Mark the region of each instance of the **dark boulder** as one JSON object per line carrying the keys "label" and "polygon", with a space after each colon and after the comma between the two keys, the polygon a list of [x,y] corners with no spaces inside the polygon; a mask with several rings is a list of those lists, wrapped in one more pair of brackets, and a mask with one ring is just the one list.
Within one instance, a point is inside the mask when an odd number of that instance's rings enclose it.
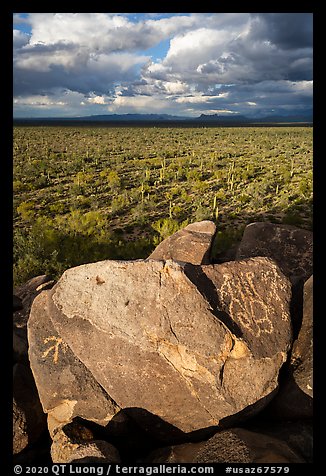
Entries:
{"label": "dark boulder", "polygon": [[14,454],[19,453],[36,441],[46,429],[46,416],[43,411],[38,394],[30,368],[21,364],[15,364],[13,368],[13,450]]}
{"label": "dark boulder", "polygon": [[262,464],[293,463],[300,463],[305,462],[286,442],[270,436],[240,428],[231,428],[217,433],[205,442],[195,443],[190,443],[159,449],[153,452],[148,458],[146,462],[150,464],[167,463],[198,463],[202,464],[213,463],[258,463]]}
{"label": "dark boulder", "polygon": [[283,273],[294,283],[301,279],[306,280],[310,277],[313,271],[313,232],[288,225],[283,225],[264,222],[250,223],[247,227],[246,227],[236,255],[236,259],[243,259],[258,256],[264,256],[272,258],[278,265]]}

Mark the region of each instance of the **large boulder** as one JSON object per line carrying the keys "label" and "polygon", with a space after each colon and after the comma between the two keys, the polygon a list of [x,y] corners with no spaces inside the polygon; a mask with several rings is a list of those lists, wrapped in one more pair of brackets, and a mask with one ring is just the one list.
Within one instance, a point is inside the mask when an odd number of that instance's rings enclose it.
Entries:
{"label": "large boulder", "polygon": [[216,225],[211,221],[206,220],[191,224],[167,238],[159,244],[149,257],[150,259],[161,260],[166,260],[170,259],[178,261],[188,262],[194,264],[210,264],[210,252],[216,231]]}
{"label": "large boulder", "polygon": [[[70,419],[76,412],[80,392],[87,392],[91,381],[93,386],[92,399],[88,401],[88,414],[100,390],[121,409],[125,409],[142,425],[145,421],[149,430],[154,432],[158,428],[144,414],[151,415],[186,433],[217,425],[229,417],[250,408],[250,412],[259,411],[277,388],[279,370],[286,359],[291,343],[291,327],[289,311],[290,283],[271,259],[256,258],[222,265],[198,266],[170,261],[139,260],[135,261],[105,261],[83,265],[67,270],[53,288],[34,301],[29,322],[30,360],[44,408],[51,412],[50,398],[69,403]],[[77,363],[89,377],[80,381],[73,370]],[[110,412],[104,411],[102,418],[110,418]],[[50,320],[54,329],[49,332]],[[96,391],[95,380],[99,385]]]}
{"label": "large boulder", "polygon": [[270,436],[240,428],[234,428],[219,432],[206,441],[198,443],[190,443],[163,448],[156,450],[148,457],[146,462],[150,464],[167,463],[199,463],[201,464],[212,463],[302,463],[306,461],[292,449],[286,442]]}
{"label": "large boulder", "polygon": [[307,230],[302,229],[289,225],[276,224],[265,222],[250,223],[245,229],[243,236],[236,255],[236,259],[243,259],[258,256],[265,256],[274,259],[284,274],[294,283],[301,279],[305,281],[310,277],[313,271],[313,233]]}
{"label": "large boulder", "polygon": [[105,426],[120,409],[100,386],[90,372],[74,354],[64,340],[55,329],[49,317],[48,304],[48,295],[50,291],[44,291],[34,299],[28,327],[29,359],[44,411],[48,414],[48,425],[51,436],[56,429],[65,425],[78,416],[95,422],[100,425]]}

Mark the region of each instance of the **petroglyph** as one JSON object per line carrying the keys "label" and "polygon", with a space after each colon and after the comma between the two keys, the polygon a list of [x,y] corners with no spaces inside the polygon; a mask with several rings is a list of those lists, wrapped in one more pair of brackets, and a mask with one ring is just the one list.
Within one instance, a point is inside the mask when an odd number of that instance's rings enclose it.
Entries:
{"label": "petroglyph", "polygon": [[291,334],[289,307],[289,302],[291,294],[291,284],[281,271],[275,262],[269,258],[263,257],[256,257],[243,260],[235,261],[213,266],[201,266],[202,272],[194,273],[192,279],[199,282],[201,288],[206,292],[207,298],[215,312],[216,317],[224,322],[237,338],[242,339],[249,347],[253,355],[261,357],[271,357],[279,348],[279,337],[284,331],[289,339]]}
{"label": "petroglyph", "polygon": [[[219,291],[221,302],[222,310],[224,310],[244,328],[254,336],[259,337],[263,334],[272,334],[274,330],[273,322],[274,318],[274,305],[277,294],[273,288],[273,281],[275,281],[275,277],[271,271],[266,273],[261,273],[259,277],[259,288],[257,285],[257,274],[248,271],[244,273],[239,268],[236,273],[229,272],[223,274],[223,281],[220,286]],[[285,306],[280,313],[278,308],[278,314],[284,321],[288,319],[288,314]],[[264,288],[264,298],[262,298],[261,288]]]}
{"label": "petroglyph", "polygon": [[53,350],[53,361],[56,365],[58,362],[59,350],[59,346],[62,345],[62,349],[64,353],[65,352],[67,348],[67,344],[64,342],[62,338],[54,336],[49,336],[43,340],[44,344],[46,344],[52,341],[56,342],[55,343],[54,345],[50,346],[47,350],[43,352],[42,357],[45,358],[47,357],[49,353]]}
{"label": "petroglyph", "polygon": [[[35,366],[43,373],[39,379],[47,409],[57,407],[63,400],[78,401],[73,414],[102,424],[111,407],[102,411],[102,395],[95,386],[95,382],[120,409],[142,409],[186,433],[218,425],[221,420],[243,411],[256,413],[266,403],[265,399],[277,388],[279,369],[287,357],[286,353],[291,344],[291,327],[289,311],[290,282],[271,259],[259,257],[216,265],[195,265],[173,261],[140,260],[125,262],[107,261],[92,263],[67,270],[47,296],[46,302],[33,307],[30,335],[38,338],[39,354],[34,357]],[[40,335],[38,324],[46,304],[48,316],[47,330]],[[155,425],[150,421],[143,421],[141,413],[133,417],[148,431]],[[66,358],[70,350],[84,368],[75,370],[75,362]],[[53,405],[49,405],[46,384],[52,392],[58,391]],[[96,397],[91,409],[87,408],[85,402],[89,394]],[[53,378],[43,371],[49,367],[59,385],[53,385]],[[90,374],[84,390],[82,376],[86,375]],[[59,426],[59,418],[52,418],[53,426]],[[73,391],[67,391],[69,385],[73,385]],[[97,286],[99,279],[106,282]],[[69,372],[65,371],[65,365],[69,365]],[[86,397],[79,399],[79,393]]]}

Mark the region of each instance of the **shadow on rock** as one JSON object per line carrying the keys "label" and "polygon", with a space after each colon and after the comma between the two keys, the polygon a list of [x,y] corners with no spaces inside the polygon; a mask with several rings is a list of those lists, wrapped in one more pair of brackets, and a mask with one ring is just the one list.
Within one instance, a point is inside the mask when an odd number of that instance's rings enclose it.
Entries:
{"label": "shadow on rock", "polygon": [[197,442],[205,440],[209,438],[219,430],[218,426],[213,426],[187,433],[168,423],[159,417],[142,408],[127,408],[117,413],[108,424],[106,427],[102,427],[92,422],[77,418],[84,426],[90,429],[96,438],[107,441],[118,449],[122,462],[128,463],[141,462],[152,451],[170,444],[174,445],[192,442]]}

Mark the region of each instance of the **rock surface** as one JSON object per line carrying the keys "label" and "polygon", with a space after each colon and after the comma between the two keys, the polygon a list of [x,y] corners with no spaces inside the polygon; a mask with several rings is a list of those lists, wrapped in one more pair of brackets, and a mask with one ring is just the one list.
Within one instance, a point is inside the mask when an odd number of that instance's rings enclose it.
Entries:
{"label": "rock surface", "polygon": [[210,264],[210,252],[216,231],[216,225],[211,221],[206,220],[191,224],[167,238],[159,244],[149,257],[149,259],[162,260],[171,260],[187,262],[194,264]]}
{"label": "rock surface", "polygon": [[288,351],[292,336],[289,320],[290,286],[288,281],[283,275],[276,264],[271,259],[258,257],[256,258],[210,266],[185,266],[186,275],[196,284],[199,290],[216,312],[216,317],[224,323],[241,341],[243,346],[247,345],[254,357],[263,358],[272,358],[279,350]]}
{"label": "rock surface", "polygon": [[46,415],[44,414],[30,368],[21,364],[15,364],[13,368],[13,450],[14,454],[20,453],[30,444],[35,442],[46,429]]}
{"label": "rock surface", "polygon": [[14,363],[20,363],[29,365],[28,364],[28,350],[27,333],[26,328],[24,329],[18,329],[14,327],[13,330],[13,359]]}
{"label": "rock surface", "polygon": [[313,396],[313,275],[306,282],[304,286],[303,311],[303,317],[301,329],[298,338],[294,343],[291,355],[291,365],[293,369],[294,380],[295,380],[300,390],[312,398]]}
{"label": "rock surface", "polygon": [[109,443],[105,441],[101,440],[93,440],[92,442],[86,443],[77,447],[72,453],[69,459],[67,459],[67,462],[80,463],[122,463],[118,452],[116,448]]}
{"label": "rock surface", "polygon": [[27,324],[32,303],[35,298],[41,291],[54,285],[54,281],[50,277],[46,275],[42,275],[32,278],[22,285],[15,288],[14,291],[14,295],[19,298],[22,306],[20,310],[15,312],[14,317],[14,326],[18,328],[25,328]]}
{"label": "rock surface", "polygon": [[286,442],[290,448],[294,451],[308,463],[313,463],[313,425],[312,420],[305,419],[296,421],[284,420],[280,422],[268,422],[263,420],[256,426],[252,424],[248,423],[248,429],[257,433],[262,433]]}
{"label": "rock surface", "polygon": [[23,306],[22,301],[18,296],[14,295],[13,296],[13,312],[23,309]]}
{"label": "rock surface", "polygon": [[108,397],[89,371],[73,353],[67,344],[55,329],[49,317],[48,304],[48,296],[50,291],[43,291],[34,301],[28,326],[29,358],[44,411],[48,414],[48,426],[51,434],[59,427],[63,426],[78,416],[95,422],[101,425],[106,425],[119,410],[118,406]]}
{"label": "rock surface", "polygon": [[260,463],[300,463],[305,462],[294,450],[289,447],[287,443],[273,437],[241,428],[234,428],[229,430],[221,431],[205,442],[172,446],[154,451],[149,457],[147,462],[151,464],[166,463]]}
{"label": "rock surface", "polygon": [[[21,362],[14,366],[14,464],[40,465],[53,463],[103,463],[148,464],[170,462],[210,463],[215,462],[271,463],[312,462],[312,330],[313,326],[312,287],[312,233],[294,227],[257,223],[248,227],[235,257],[231,249],[216,258],[219,264],[209,264],[209,251],[216,231],[212,221],[193,224],[164,241],[157,249],[157,260],[107,261],[80,266],[66,271],[56,285],[45,275],[36,277],[14,290],[14,362]],[[47,415],[49,433],[46,429],[46,420],[39,399]],[[35,377],[37,389],[29,365]]]}
{"label": "rock surface", "polygon": [[[34,301],[29,322],[30,360],[44,408],[49,412],[54,407],[53,398],[64,404],[68,401],[69,419],[82,412],[76,408],[80,400],[79,393],[90,385],[78,385],[78,373],[82,361],[84,376],[87,368],[92,384],[98,383],[110,402],[117,403],[108,411],[104,410],[99,418],[110,419],[118,407],[128,409],[141,409],[184,432],[190,432],[219,424],[223,419],[249,408],[251,412],[277,389],[279,370],[286,358],[291,342],[291,326],[289,312],[290,284],[273,261],[266,258],[255,258],[241,262],[199,267],[181,263],[146,260],[130,261],[106,261],[84,265],[67,270],[55,286]],[[133,417],[143,423],[142,412],[134,412]],[[95,401],[99,386],[92,393],[91,402]],[[208,292],[204,291],[202,279],[208,286]],[[88,419],[92,411],[88,409]]]}
{"label": "rock surface", "polygon": [[309,418],[313,416],[313,275],[306,282],[304,286],[303,309],[303,316],[301,328],[298,336],[293,345],[288,365],[284,368],[284,374],[281,383],[279,392],[268,409],[268,413],[273,415],[274,418],[296,419]]}
{"label": "rock surface", "polygon": [[243,236],[236,255],[236,259],[241,259],[258,256],[265,256],[274,259],[282,271],[293,283],[301,279],[306,280],[310,277],[313,271],[313,236],[312,232],[289,225],[282,225],[263,222],[250,223],[245,229]]}
{"label": "rock surface", "polygon": [[119,463],[121,462],[119,454],[116,448],[107,442],[99,440],[95,440],[93,435],[90,430],[75,422],[73,422],[55,431],[53,437],[53,442],[51,448],[51,455],[53,463],[71,463],[69,462],[80,463]]}
{"label": "rock surface", "polygon": [[48,275],[42,275],[31,279],[24,284],[15,288],[14,293],[13,336],[13,355],[14,363],[19,363],[28,364],[28,353],[27,330],[27,324],[29,317],[32,304],[36,296],[42,292],[42,290],[51,288],[54,284],[54,282]]}

